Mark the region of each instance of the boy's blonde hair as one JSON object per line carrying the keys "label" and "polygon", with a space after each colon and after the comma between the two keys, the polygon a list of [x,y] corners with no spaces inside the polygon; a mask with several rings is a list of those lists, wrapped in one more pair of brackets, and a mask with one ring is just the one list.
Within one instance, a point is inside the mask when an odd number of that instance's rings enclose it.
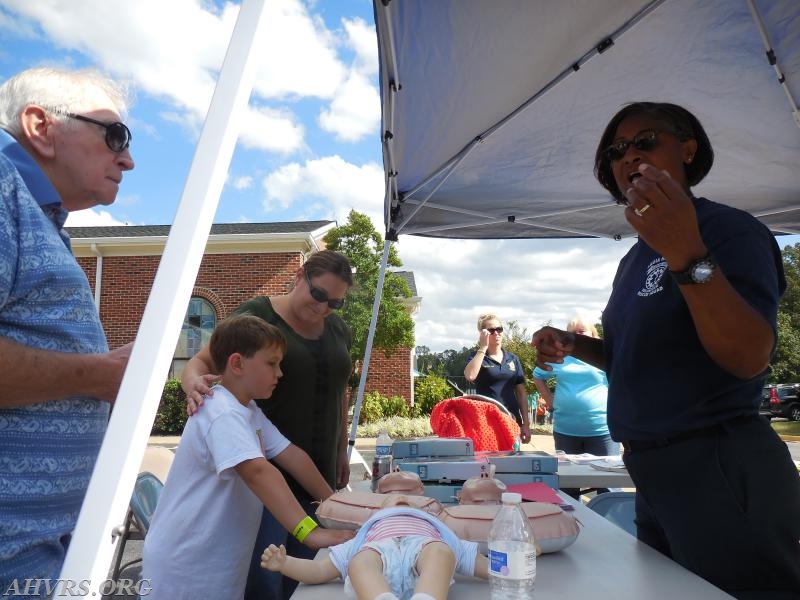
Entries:
{"label": "boy's blonde hair", "polygon": [[495,320],[499,322],[502,327],[502,322],[500,318],[496,314],[492,313],[481,314],[478,318],[477,325],[478,332],[485,328],[483,327],[484,323],[491,320]]}
{"label": "boy's blonde hair", "polygon": [[251,314],[236,314],[225,319],[215,328],[209,343],[209,351],[217,373],[224,373],[229,357],[237,352],[246,358],[250,358],[263,348],[272,347],[278,347],[283,354],[286,350],[286,340],[278,328]]}

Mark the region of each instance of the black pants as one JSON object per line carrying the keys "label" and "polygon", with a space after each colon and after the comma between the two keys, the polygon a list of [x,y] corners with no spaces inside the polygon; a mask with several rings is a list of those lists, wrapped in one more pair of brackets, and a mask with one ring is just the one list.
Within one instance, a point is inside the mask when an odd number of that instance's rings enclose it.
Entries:
{"label": "black pants", "polygon": [[[260,558],[263,551],[269,544],[279,545],[284,543],[288,555],[300,558],[313,559],[317,552],[309,548],[299,542],[288,532],[279,523],[265,508],[262,513],[262,518],[252,557],[244,596],[244,600],[289,600],[298,585],[297,581],[282,575],[278,572],[273,572],[260,568]],[[316,508],[311,502],[300,499],[300,504],[309,516],[314,516]]]}
{"label": "black pants", "polygon": [[[580,454],[587,453],[599,456],[619,455],[619,444],[613,441],[609,434],[585,437],[571,436],[554,431],[553,434],[555,448],[569,454]],[[581,492],[581,488],[561,488],[561,491],[576,499],[580,498]],[[604,493],[610,491],[606,488],[597,488],[597,493]]]}
{"label": "black pants", "polygon": [[735,597],[762,600],[800,598],[800,478],[786,446],[764,419],[753,417],[736,419],[661,447],[626,449],[624,460],[637,489],[636,518],[638,538]]}

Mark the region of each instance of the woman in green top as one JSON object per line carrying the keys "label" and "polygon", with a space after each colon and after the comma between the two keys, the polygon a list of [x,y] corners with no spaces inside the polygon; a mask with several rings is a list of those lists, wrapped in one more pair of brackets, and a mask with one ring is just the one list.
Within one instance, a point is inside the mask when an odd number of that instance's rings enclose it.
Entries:
{"label": "woman in green top", "polygon": [[[281,364],[282,376],[270,400],[257,402],[265,414],[290,441],[307,452],[333,489],[345,487],[349,478],[347,407],[345,392],[352,367],[350,356],[351,334],[346,324],[334,311],[343,306],[346,294],[353,282],[351,266],[347,258],[338,252],[324,250],[311,255],[296,272],[292,289],[286,295],[254,298],[240,305],[232,312],[254,314],[279,328],[287,340],[287,350]],[[297,583],[260,568],[260,553],[269,544],[284,544],[291,555],[309,559],[315,554],[300,544],[265,510],[255,548],[245,598],[264,600],[289,598]],[[213,396],[211,386],[218,380],[207,345],[188,362],[181,376],[182,386],[187,395],[189,413],[193,415],[202,405],[204,397]],[[314,515],[315,509],[305,491],[291,477],[284,473],[290,487],[309,515]]]}

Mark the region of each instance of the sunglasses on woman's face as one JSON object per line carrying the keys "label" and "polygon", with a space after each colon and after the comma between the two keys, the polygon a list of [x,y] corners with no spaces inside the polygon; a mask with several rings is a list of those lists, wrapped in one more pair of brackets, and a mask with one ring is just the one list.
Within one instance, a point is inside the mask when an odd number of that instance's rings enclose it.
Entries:
{"label": "sunglasses on woman's face", "polygon": [[658,146],[658,142],[657,138],[659,134],[669,132],[652,129],[646,129],[637,133],[632,140],[627,140],[623,138],[619,138],[604,150],[605,157],[610,161],[620,161],[624,156],[632,144],[637,150],[644,151],[649,151]]}
{"label": "sunglasses on woman's face", "polygon": [[331,299],[326,291],[316,287],[312,284],[308,274],[306,271],[305,276],[311,297],[318,303],[326,303],[330,309],[335,310],[342,308],[345,303],[345,298],[335,299]]}
{"label": "sunglasses on woman's face", "polygon": [[132,139],[132,135],[129,129],[124,123],[118,122],[107,123],[84,116],[72,113],[66,113],[67,117],[96,125],[105,128],[105,141],[109,149],[118,154],[128,148]]}
{"label": "sunglasses on woman's face", "polygon": [[503,333],[504,329],[502,326],[498,326],[500,327],[488,328],[487,327],[487,331],[491,334],[499,333]]}

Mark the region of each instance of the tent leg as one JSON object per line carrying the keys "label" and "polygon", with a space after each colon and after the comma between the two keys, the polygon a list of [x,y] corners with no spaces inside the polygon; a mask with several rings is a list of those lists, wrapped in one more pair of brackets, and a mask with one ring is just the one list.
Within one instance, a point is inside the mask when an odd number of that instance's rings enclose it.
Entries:
{"label": "tent leg", "polygon": [[379,273],[376,292],[374,301],[363,363],[359,384],[351,429],[348,444],[348,458],[351,454],[355,443],[358,422],[367,378],[369,369],[370,360],[379,309],[382,297],[383,286],[388,260],[391,241],[387,239],[384,244]]}

